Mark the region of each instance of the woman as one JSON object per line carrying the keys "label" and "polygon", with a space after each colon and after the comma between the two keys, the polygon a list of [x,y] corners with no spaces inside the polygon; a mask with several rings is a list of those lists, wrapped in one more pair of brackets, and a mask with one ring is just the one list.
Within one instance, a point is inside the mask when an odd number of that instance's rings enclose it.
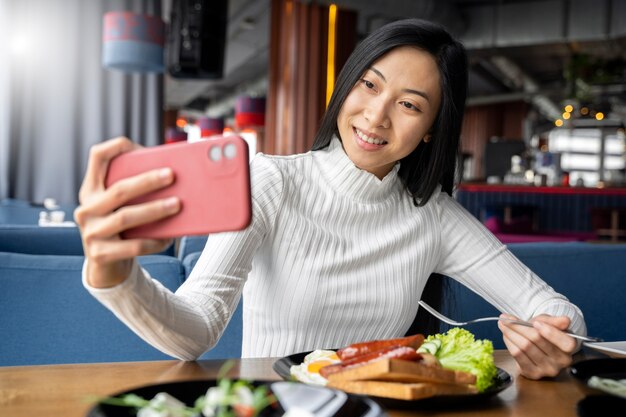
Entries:
{"label": "woman", "polygon": [[212,235],[188,280],[173,294],[154,281],[137,264],[133,257],[162,250],[168,242],[152,240],[119,240],[120,231],[171,215],[180,208],[176,199],[133,206],[124,205],[134,197],[172,183],[171,171],[148,172],[104,190],[103,181],[110,159],[134,147],[126,138],[109,141],[93,147],[75,218],[82,231],[86,257],[83,280],[88,290],[144,339],[167,354],[191,361],[215,344],[244,292],[243,357],[277,356],[366,340],[404,336],[414,317],[426,282],[431,273],[448,274],[484,297],[501,310],[536,323],[532,329],[500,322],[504,340],[524,376],[535,378],[555,375],[570,362],[577,343],[562,331],[587,332],[581,312],[539,279],[451,198],[467,83],[467,66],[464,48],[438,25],[414,19],[396,22],[381,28],[358,45],[339,76],[334,92],[311,153],[289,156],[257,156],[251,164],[253,221],[245,231]]}

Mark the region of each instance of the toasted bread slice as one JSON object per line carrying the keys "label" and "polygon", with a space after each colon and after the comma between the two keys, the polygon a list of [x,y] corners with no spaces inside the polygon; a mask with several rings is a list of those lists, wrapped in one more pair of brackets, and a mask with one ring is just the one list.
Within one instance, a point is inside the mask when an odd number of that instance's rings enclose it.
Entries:
{"label": "toasted bread slice", "polygon": [[329,382],[328,387],[339,389],[348,393],[370,395],[381,397],[405,400],[415,400],[443,395],[455,395],[473,393],[477,392],[476,387],[472,385],[435,383],[407,383],[395,382],[373,381],[350,381],[334,380]]}
{"label": "toasted bread slice", "polygon": [[346,369],[328,376],[329,383],[335,383],[341,381],[362,381],[369,380],[411,383],[420,382],[428,382],[446,384],[459,384],[464,385],[475,384],[477,378],[473,374],[460,371],[450,370],[435,366],[416,362],[385,358],[358,366],[352,367]]}

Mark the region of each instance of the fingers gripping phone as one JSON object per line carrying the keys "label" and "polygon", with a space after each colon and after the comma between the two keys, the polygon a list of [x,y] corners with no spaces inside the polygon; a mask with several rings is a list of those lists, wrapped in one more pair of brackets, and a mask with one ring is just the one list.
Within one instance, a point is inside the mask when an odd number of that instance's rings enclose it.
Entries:
{"label": "fingers gripping phone", "polygon": [[251,199],[248,148],[246,143],[239,135],[217,137],[199,142],[170,144],[141,149],[122,154],[111,161],[105,182],[107,188],[119,180],[154,169],[169,167],[174,171],[174,182],[169,186],[132,200],[129,204],[135,204],[174,196],[178,197],[182,206],[178,213],[167,218],[126,230],[122,234],[122,238],[171,238],[189,235],[201,235],[218,232],[240,230],[246,228],[251,220]]}

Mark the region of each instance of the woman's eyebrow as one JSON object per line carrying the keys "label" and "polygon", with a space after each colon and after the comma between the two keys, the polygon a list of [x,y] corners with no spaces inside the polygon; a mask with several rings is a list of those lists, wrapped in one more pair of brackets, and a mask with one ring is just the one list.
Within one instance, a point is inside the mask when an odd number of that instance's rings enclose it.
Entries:
{"label": "woman's eyebrow", "polygon": [[[429,101],[429,99],[428,94],[424,92],[419,90],[409,89],[404,89],[401,91],[408,93],[414,94],[422,97],[428,101]],[[386,78],[384,76],[380,71],[373,67],[370,67],[370,70],[376,74],[385,82],[387,82]]]}
{"label": "woman's eyebrow", "polygon": [[380,71],[373,67],[370,67],[370,70],[377,74],[382,80],[386,82],[386,78],[384,76]]}

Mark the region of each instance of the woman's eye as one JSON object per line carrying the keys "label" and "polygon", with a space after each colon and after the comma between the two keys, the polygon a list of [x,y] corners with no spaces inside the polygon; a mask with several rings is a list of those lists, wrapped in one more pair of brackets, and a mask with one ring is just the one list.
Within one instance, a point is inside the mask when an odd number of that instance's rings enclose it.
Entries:
{"label": "woman's eye", "polygon": [[402,104],[401,105],[410,110],[416,111],[418,112],[421,110],[412,104],[412,103],[404,101],[400,103]]}
{"label": "woman's eye", "polygon": [[372,82],[365,79],[361,79],[362,83],[364,84],[366,88],[371,89],[373,89],[375,87],[373,83]]}

